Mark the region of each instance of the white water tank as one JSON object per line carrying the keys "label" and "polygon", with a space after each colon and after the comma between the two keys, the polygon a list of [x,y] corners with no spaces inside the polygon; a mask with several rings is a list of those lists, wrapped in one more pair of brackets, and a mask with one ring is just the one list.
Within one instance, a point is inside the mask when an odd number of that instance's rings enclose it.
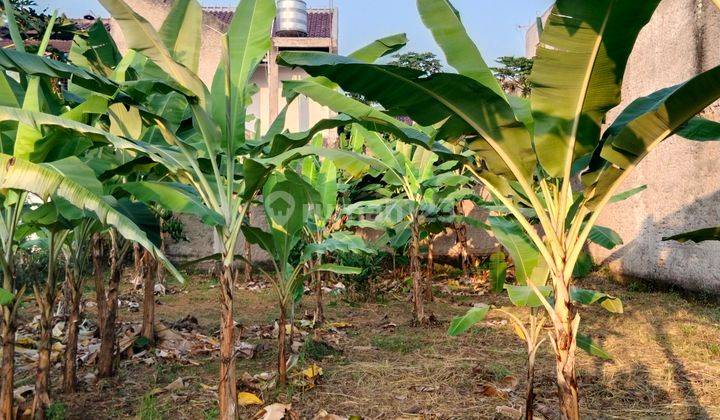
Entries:
{"label": "white water tank", "polygon": [[308,35],[308,23],[307,5],[304,0],[277,0],[277,9],[276,30],[275,34],[278,36],[297,37],[303,37]]}

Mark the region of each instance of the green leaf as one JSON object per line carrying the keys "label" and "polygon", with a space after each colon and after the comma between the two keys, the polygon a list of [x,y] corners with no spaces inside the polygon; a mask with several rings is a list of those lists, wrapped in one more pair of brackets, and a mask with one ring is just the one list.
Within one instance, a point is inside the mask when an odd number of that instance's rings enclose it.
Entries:
{"label": "green leaf", "polygon": [[580,254],[573,270],[573,278],[583,278],[590,274],[592,270],[593,266],[593,261],[591,256],[587,252],[583,251]]}
{"label": "green leaf", "polygon": [[294,95],[302,94],[319,104],[331,108],[337,112],[345,114],[362,123],[367,128],[374,131],[391,133],[404,141],[429,147],[430,139],[427,135],[371,106],[355,100],[331,87],[327,87],[327,79],[317,78],[308,78],[298,81],[287,81],[282,84],[286,97],[290,98]]}
{"label": "green leaf", "polygon": [[175,60],[186,67],[193,72],[197,74],[199,65],[203,14],[202,8],[196,0],[175,0],[173,6],[161,27],[159,31],[159,36],[167,48],[172,53]]}
{"label": "green leaf", "polygon": [[205,224],[212,226],[220,226],[224,225],[224,221],[223,217],[203,204],[201,198],[196,194],[188,190],[185,185],[165,182],[145,181],[135,182],[122,183],[118,187],[127,191],[137,198],[137,199],[146,203],[156,203],[169,210],[176,213],[196,215]]}
{"label": "green leaf", "polygon": [[686,139],[696,141],[716,141],[720,140],[720,123],[700,117],[695,117],[690,120],[676,132],[676,134]]}
{"label": "green leaf", "polygon": [[137,13],[124,0],[99,0],[112,17],[118,24],[122,30],[128,47],[146,56],[181,85],[188,89],[197,96],[203,105],[207,100],[208,91],[201,79],[189,69],[176,61],[165,46],[160,36],[149,22]]}
{"label": "green leaf", "polygon": [[112,81],[103,76],[93,74],[81,68],[75,66],[32,54],[20,52],[9,49],[0,49],[0,68],[6,70],[15,71],[24,75],[33,76],[54,78],[69,79],[73,83],[93,91],[110,96],[114,95],[118,89],[118,85]]}
{"label": "green leaf", "polygon": [[[536,163],[529,133],[516,119],[513,110],[504,98],[499,96],[492,90],[465,76],[447,73],[442,73],[427,77],[420,71],[392,66],[362,63],[352,59],[319,52],[293,52],[282,52],[277,61],[283,65],[302,68],[314,77],[323,76],[338,84],[343,90],[363,95],[366,99],[380,104],[392,114],[406,115],[422,126],[430,126],[443,122],[451,117],[459,117],[497,150],[507,156],[507,163],[518,177],[530,179]],[[350,113],[340,107],[347,105],[339,100],[324,104],[340,112]],[[301,92],[316,100],[315,95]],[[296,84],[292,84],[294,90],[301,87]],[[359,115],[363,119],[372,119]]]}
{"label": "green leaf", "polygon": [[[512,304],[519,307],[538,307],[542,306],[541,300],[530,286],[520,286],[505,284],[504,288],[508,291],[508,296]],[[551,286],[536,286],[542,295],[547,298],[551,296],[553,290]]]}
{"label": "green leaf", "polygon": [[67,129],[87,137],[94,141],[105,141],[110,143],[117,149],[134,151],[146,154],[155,161],[161,163],[172,172],[189,167],[189,162],[178,151],[166,147],[137,141],[132,142],[98,128],[65,118],[45,113],[0,106],[0,120],[14,121],[38,128],[43,126],[60,127]]}
{"label": "green leaf", "polygon": [[679,85],[661,90],[631,103],[618,117],[607,131],[605,143],[599,156],[607,162],[600,161],[590,165],[596,170],[583,176],[583,181],[586,186],[585,194],[588,198],[587,207],[592,210],[600,203],[607,199],[607,195],[615,189],[624,171],[634,167],[658,144],[667,138],[676,130],[702,110],[720,97],[720,65],[702,73]]}
{"label": "green leaf", "polygon": [[45,201],[52,196],[57,196],[63,198],[82,210],[92,211],[102,224],[115,227],[119,233],[129,241],[136,242],[149,251],[157,259],[162,262],[177,279],[182,282],[184,278],[157,247],[150,241],[145,233],[128,218],[111,206],[101,198],[83,186],[49,168],[44,167],[24,160],[6,155],[0,153],[0,188],[23,190],[37,195],[41,200]]}
{"label": "green leaf", "polygon": [[73,39],[69,55],[69,60],[75,65],[83,68],[89,71],[96,71],[106,70],[105,76],[110,76],[112,71],[121,61],[122,57],[113,39],[106,29],[103,20],[98,18],[88,29],[86,33],[77,34]]}
{"label": "green leaf", "polygon": [[591,1],[558,0],[546,22],[538,48],[531,75],[533,87],[531,98],[535,128],[535,149],[541,165],[551,177],[564,177],[575,160],[594,151],[600,139],[600,130],[607,112],[620,103],[621,86],[628,58],[640,31],[650,19],[660,0],[630,1],[602,0]]}
{"label": "green leaf", "polygon": [[380,58],[393,53],[404,47],[408,41],[406,34],[401,33],[376,40],[370,44],[350,54],[351,58],[368,63],[372,63],[376,61]]}
{"label": "green leaf", "polygon": [[331,264],[323,264],[313,267],[312,271],[321,272],[331,272],[336,274],[345,275],[357,275],[362,273],[362,269],[357,267],[352,267],[335,264]]}
{"label": "green leaf", "polygon": [[472,326],[485,319],[490,308],[486,305],[481,305],[483,306],[470,308],[465,315],[458,317],[454,317],[452,320],[448,331],[448,335],[453,336],[457,336],[469,330]]}
{"label": "green leaf", "polygon": [[10,305],[13,301],[14,299],[14,295],[10,292],[2,288],[0,288],[0,306],[6,306]]}
{"label": "green leaf", "polygon": [[426,27],[431,30],[436,42],[444,51],[448,64],[453,67],[461,74],[471,78],[495,92],[500,98],[505,98],[505,94],[489,67],[488,67],[476,45],[469,36],[462,23],[458,12],[448,0],[418,0],[417,4],[420,15]]}
{"label": "green leaf", "polygon": [[588,237],[588,240],[606,249],[611,250],[616,247],[623,244],[622,238],[616,232],[609,228],[600,226],[593,226]]}
{"label": "green leaf", "polygon": [[337,178],[337,171],[335,165],[331,159],[326,159],[322,162],[315,185],[315,186],[320,194],[322,210],[321,215],[323,219],[323,223],[327,222],[336,210],[338,189]]}
{"label": "green leaf", "polygon": [[[224,133],[229,143],[224,147],[236,147],[245,141],[246,109],[248,105],[248,88],[250,80],[256,69],[271,47],[271,37],[273,24],[276,13],[275,0],[241,0],[236,9],[227,33],[227,55],[221,62],[213,82],[213,113],[217,123],[224,129],[227,125],[233,133]],[[229,83],[230,91],[226,91],[226,76]],[[230,121],[226,123],[225,116],[229,117]]]}
{"label": "green leaf", "polygon": [[[513,217],[505,217],[489,216],[488,222],[496,238],[508,252],[515,266],[515,276],[519,283],[523,284],[528,281],[536,267],[538,266],[542,257],[537,249],[518,222]],[[544,278],[539,284],[544,284]]]}
{"label": "green leaf", "polygon": [[678,241],[676,242],[684,243],[689,241],[697,243],[708,241],[715,241],[720,240],[720,227],[711,227],[688,232],[662,238],[663,241]]}
{"label": "green leaf", "polygon": [[72,156],[61,160],[40,164],[52,169],[58,173],[87,189],[94,194],[99,196],[103,196],[103,186],[100,181],[96,178],[95,172],[85,163],[75,156]]}
{"label": "green leaf", "polygon": [[631,197],[636,194],[641,192],[647,189],[647,185],[644,185],[637,187],[615,195],[609,200],[609,203],[615,203],[623,201]]}
{"label": "green leaf", "polygon": [[272,236],[270,233],[266,232],[259,228],[245,225],[243,225],[241,229],[245,238],[249,243],[257,245],[272,255],[275,253],[275,249]]}
{"label": "green leaf", "polygon": [[600,292],[575,287],[571,287],[570,294],[571,299],[581,304],[588,305],[599,303],[604,308],[610,312],[615,313],[623,313],[623,307],[622,302],[619,298]]}
{"label": "green leaf", "polygon": [[496,293],[501,292],[504,288],[506,277],[507,265],[505,253],[497,252],[491,255],[490,260],[490,267],[489,274],[490,278],[491,290]]}
{"label": "green leaf", "polygon": [[585,351],[589,354],[593,356],[597,357],[603,360],[612,360],[612,356],[599,346],[595,344],[592,340],[590,336],[584,335],[578,333],[576,339],[577,343],[577,347]]}

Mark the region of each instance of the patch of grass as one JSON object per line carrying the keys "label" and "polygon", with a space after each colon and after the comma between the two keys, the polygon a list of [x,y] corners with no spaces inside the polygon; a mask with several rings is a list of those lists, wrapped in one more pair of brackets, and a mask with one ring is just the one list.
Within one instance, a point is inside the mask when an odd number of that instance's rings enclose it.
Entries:
{"label": "patch of grass", "polygon": [[492,374],[495,381],[499,381],[504,378],[512,374],[512,371],[505,366],[494,362],[489,364],[488,368]]}
{"label": "patch of grass", "polygon": [[47,420],[65,420],[67,413],[66,406],[62,402],[54,401],[46,410],[46,416]]}
{"label": "patch of grass", "polygon": [[712,343],[706,343],[706,347],[709,352],[715,357],[716,357],[720,356],[720,344]]}
{"label": "patch of grass", "polygon": [[340,352],[332,347],[321,341],[317,341],[312,339],[308,339],[301,350],[300,355],[301,359],[307,359],[318,360],[318,361],[330,356],[336,356],[341,354]]}
{"label": "patch of grass", "polygon": [[220,415],[218,407],[214,406],[214,407],[206,409],[203,412],[203,418],[206,420],[213,420],[218,419]]}
{"label": "patch of grass", "polygon": [[155,396],[147,392],[142,398],[138,412],[138,418],[142,420],[158,420],[162,419],[161,413],[158,407],[157,400]]}
{"label": "patch of grass", "polygon": [[371,342],[373,346],[382,350],[407,354],[411,353],[423,347],[422,342],[416,337],[410,337],[397,334],[392,336],[378,336],[373,338]]}

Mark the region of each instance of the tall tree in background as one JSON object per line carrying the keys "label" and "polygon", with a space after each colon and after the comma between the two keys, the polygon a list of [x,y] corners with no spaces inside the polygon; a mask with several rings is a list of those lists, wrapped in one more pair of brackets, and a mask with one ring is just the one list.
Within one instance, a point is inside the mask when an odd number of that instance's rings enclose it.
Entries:
{"label": "tall tree in background", "polygon": [[393,55],[393,60],[387,64],[409,68],[424,72],[427,76],[441,72],[443,67],[441,62],[435,54],[430,52],[425,52],[421,53],[415,52],[407,52]]}
{"label": "tall tree in background", "polygon": [[510,94],[526,97],[530,96],[531,88],[529,77],[533,67],[533,60],[525,57],[507,56],[502,56],[495,61],[502,66],[490,68],[500,83],[504,91]]}

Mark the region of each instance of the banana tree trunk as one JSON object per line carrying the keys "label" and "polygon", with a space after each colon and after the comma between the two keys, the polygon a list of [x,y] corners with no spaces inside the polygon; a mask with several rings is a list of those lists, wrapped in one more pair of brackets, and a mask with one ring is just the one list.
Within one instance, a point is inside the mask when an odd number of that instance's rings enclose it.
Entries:
{"label": "banana tree trunk", "polygon": [[558,394],[562,419],[573,420],[579,419],[579,398],[575,367],[576,337],[580,319],[570,299],[569,290],[562,278],[554,280],[555,311],[561,324],[555,326],[554,339],[554,348],[556,356],[556,369]]}
{"label": "banana tree trunk", "polygon": [[135,243],[133,245],[133,253],[134,271],[136,277],[141,277],[143,268],[143,252],[141,249],[139,244]]}
{"label": "banana tree trunk", "polygon": [[420,265],[420,247],[419,228],[417,215],[413,215],[413,219],[411,225],[410,263],[410,268],[413,284],[413,314],[415,323],[422,326],[426,321],[423,303],[423,288],[422,273]]}
{"label": "banana tree trunk", "polygon": [[156,267],[157,262],[148,251],[144,251],[141,264],[142,266],[144,296],[143,301],[143,320],[141,332],[142,336],[147,339],[149,344],[153,344],[155,340],[154,324],[155,316],[155,301],[154,294]]}
{"label": "banana tree trunk", "polygon": [[[323,301],[322,281],[322,277],[323,277],[321,272],[314,272],[313,275],[315,282],[315,288],[316,306],[314,316],[314,322],[316,326],[325,322],[324,314]],[[322,265],[322,257],[318,255],[316,263],[318,265]]]}
{"label": "banana tree trunk", "polygon": [[286,345],[286,336],[287,310],[281,301],[280,306],[279,328],[278,335],[278,359],[277,361],[278,367],[279,385],[280,389],[284,390],[287,384]]}
{"label": "banana tree trunk", "polygon": [[99,334],[102,338],[105,321],[107,314],[107,298],[104,283],[104,275],[102,261],[102,239],[99,233],[94,233],[92,241],[92,256],[93,272],[95,287],[97,314],[97,323]]}
{"label": "banana tree trunk", "polygon": [[219,408],[221,420],[236,420],[237,416],[237,396],[235,362],[234,318],[233,317],[233,284],[234,278],[232,266],[224,266],[220,278],[221,300],[220,354]]}
{"label": "banana tree trunk", "polygon": [[67,278],[66,282],[69,287],[71,295],[68,320],[66,326],[66,348],[64,356],[63,389],[65,393],[72,393],[76,391],[77,354],[80,317],[80,307],[82,295],[82,281],[80,276],[76,276],[72,270],[68,269],[66,273]]}
{"label": "banana tree trunk", "polygon": [[38,345],[38,361],[36,373],[34,396],[32,407],[32,417],[35,419],[45,419],[45,413],[50,404],[49,386],[50,380],[50,372],[51,364],[50,360],[51,344],[52,318],[52,314],[54,295],[51,290],[41,290],[36,287],[36,299],[40,307],[40,335]]}
{"label": "banana tree trunk", "polygon": [[113,246],[110,259],[110,277],[108,285],[106,304],[106,312],[101,335],[101,345],[98,360],[98,378],[105,378],[115,375],[115,368],[114,364],[115,358],[116,337],[115,326],[117,314],[119,286],[121,281],[122,263],[120,256],[118,254],[117,246]]}
{"label": "banana tree trunk", "polygon": [[434,274],[434,243],[435,235],[431,233],[428,237],[427,271],[426,280],[424,294],[425,292],[425,300],[431,303],[434,299],[432,289],[432,281]]}
{"label": "banana tree trunk", "polygon": [[525,414],[524,419],[527,420],[532,420],[534,417],[534,402],[535,398],[534,387],[535,365],[535,359],[536,353],[534,350],[530,350],[528,357],[527,383],[526,388]]}
{"label": "banana tree trunk", "polygon": [[[163,264],[159,264],[156,260],[155,264],[156,268],[156,282],[164,285],[165,282],[166,272]],[[163,232],[162,229],[164,223],[161,219],[160,222],[161,229],[160,236],[160,244],[159,248],[164,254],[166,251],[166,243],[167,233]]]}
{"label": "banana tree trunk", "polygon": [[[469,278],[469,270],[471,263],[468,250],[467,229],[466,224],[455,224],[454,228],[456,235],[456,243],[460,245],[460,263],[464,278]],[[464,209],[462,203],[457,203],[455,211],[457,215],[464,215]]]}
{"label": "banana tree trunk", "polygon": [[16,329],[15,318],[15,312],[10,305],[9,307],[2,307],[3,314],[2,333],[2,365],[0,369],[0,379],[2,382],[0,388],[0,418],[12,420],[14,417],[13,403],[14,379],[14,341]]}

